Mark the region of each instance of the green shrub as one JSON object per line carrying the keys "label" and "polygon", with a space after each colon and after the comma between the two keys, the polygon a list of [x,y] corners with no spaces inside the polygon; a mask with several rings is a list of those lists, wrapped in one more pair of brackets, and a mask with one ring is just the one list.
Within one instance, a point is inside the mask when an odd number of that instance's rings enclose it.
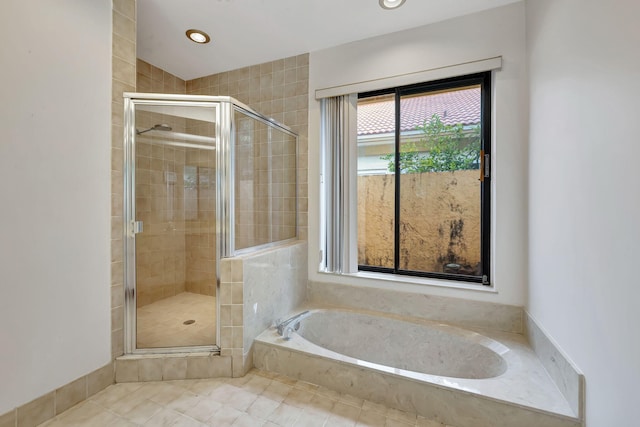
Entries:
{"label": "green shrub", "polygon": [[[424,133],[417,142],[408,142],[401,145],[400,160],[400,173],[436,172],[475,169],[479,168],[480,144],[480,124],[465,128],[462,124],[447,125],[443,123],[438,115],[434,114],[429,120],[424,122],[422,126],[416,128]],[[390,153],[380,158],[388,162],[388,168],[389,172],[395,172],[395,153]]]}

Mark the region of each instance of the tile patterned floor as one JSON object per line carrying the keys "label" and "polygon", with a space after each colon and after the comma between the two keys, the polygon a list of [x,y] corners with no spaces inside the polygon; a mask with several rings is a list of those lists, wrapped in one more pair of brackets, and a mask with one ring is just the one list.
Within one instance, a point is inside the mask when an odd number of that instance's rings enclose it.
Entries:
{"label": "tile patterned floor", "polygon": [[[215,308],[216,304],[215,297],[186,292],[158,301],[139,308],[137,314],[137,345],[140,348],[211,345],[215,344],[216,322]],[[195,323],[187,325],[183,323],[188,320],[195,320]]]}
{"label": "tile patterned floor", "polygon": [[115,384],[45,423],[41,427],[153,426],[216,427],[232,426],[237,427],[315,426],[338,427],[368,426],[373,427],[445,427],[444,425],[412,414],[400,411],[308,383],[253,369],[244,378],[175,381]]}

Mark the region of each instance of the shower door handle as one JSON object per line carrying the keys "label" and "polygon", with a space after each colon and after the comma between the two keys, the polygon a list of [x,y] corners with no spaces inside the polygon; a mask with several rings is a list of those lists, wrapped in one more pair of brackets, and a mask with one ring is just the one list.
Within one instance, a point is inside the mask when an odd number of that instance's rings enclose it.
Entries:
{"label": "shower door handle", "polygon": [[133,221],[132,224],[132,230],[133,234],[143,233],[143,222],[141,221]]}

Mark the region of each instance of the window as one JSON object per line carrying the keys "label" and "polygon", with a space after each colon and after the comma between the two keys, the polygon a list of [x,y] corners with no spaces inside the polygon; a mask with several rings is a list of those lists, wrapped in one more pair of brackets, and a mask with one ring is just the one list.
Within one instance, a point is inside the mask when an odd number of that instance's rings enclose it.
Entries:
{"label": "window", "polygon": [[488,165],[490,141],[490,72],[425,84],[359,94],[357,105],[357,238],[359,270],[489,283],[489,170]]}
{"label": "window", "polygon": [[322,200],[324,219],[321,223],[321,270],[342,273],[367,271],[489,284],[490,220],[491,71],[414,85],[322,99]]}

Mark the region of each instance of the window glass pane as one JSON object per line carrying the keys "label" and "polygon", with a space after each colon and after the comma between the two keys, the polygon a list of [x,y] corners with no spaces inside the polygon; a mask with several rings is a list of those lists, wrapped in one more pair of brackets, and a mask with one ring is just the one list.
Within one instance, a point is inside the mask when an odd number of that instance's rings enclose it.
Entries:
{"label": "window glass pane", "polygon": [[490,164],[490,145],[482,145],[490,140],[491,111],[482,109],[491,104],[490,72],[434,82],[360,94],[357,107],[357,180],[358,264],[360,270],[449,279],[489,284],[490,189],[490,169],[484,170],[484,159]]}
{"label": "window glass pane", "polygon": [[400,106],[400,228],[399,261],[398,270],[459,274],[481,276],[481,183],[479,179],[481,102],[480,85],[459,89],[410,95],[401,97]]}
{"label": "window glass pane", "polygon": [[394,94],[377,97],[366,98],[358,100],[358,137],[357,141],[358,151],[357,170],[358,216],[358,264],[376,267],[394,268],[394,223],[395,176],[391,167],[395,154],[395,117]]}

